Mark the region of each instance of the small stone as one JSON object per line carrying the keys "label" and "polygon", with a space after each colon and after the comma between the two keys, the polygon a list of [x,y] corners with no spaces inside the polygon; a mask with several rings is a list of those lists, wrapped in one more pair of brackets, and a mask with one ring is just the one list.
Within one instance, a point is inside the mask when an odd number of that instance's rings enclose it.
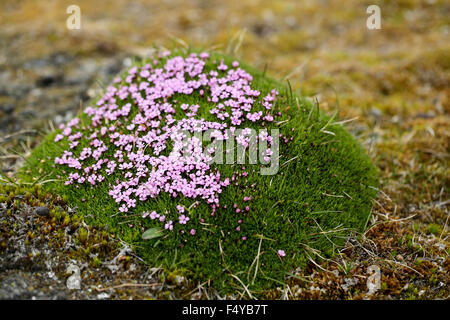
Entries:
{"label": "small stone", "polygon": [[109,297],[111,296],[107,293],[101,293],[97,295],[97,299],[102,300],[111,298]]}
{"label": "small stone", "polygon": [[177,275],[176,274],[175,281],[177,285],[181,285],[185,280],[185,278],[183,276]]}
{"label": "small stone", "polygon": [[416,116],[417,118],[430,119],[435,118],[436,116],[436,114],[432,111],[428,112],[425,112],[427,113],[421,112],[417,113]]}
{"label": "small stone", "polygon": [[381,110],[375,107],[372,107],[369,112],[370,115],[376,118],[381,118],[383,114]]}
{"label": "small stone", "polygon": [[397,260],[399,261],[403,261],[404,259],[402,255],[398,254],[396,257]]}
{"label": "small stone", "polygon": [[39,87],[48,87],[53,85],[58,84],[58,82],[62,81],[62,74],[57,72],[58,71],[50,70],[44,70],[44,71],[39,77],[36,81],[36,85]]}
{"label": "small stone", "polygon": [[50,211],[47,207],[43,206],[45,207],[39,207],[35,209],[34,213],[40,216],[47,217],[50,215]]}
{"label": "small stone", "polygon": [[7,104],[1,105],[0,106],[0,111],[6,114],[12,114],[12,113],[14,110],[14,105],[10,103]]}

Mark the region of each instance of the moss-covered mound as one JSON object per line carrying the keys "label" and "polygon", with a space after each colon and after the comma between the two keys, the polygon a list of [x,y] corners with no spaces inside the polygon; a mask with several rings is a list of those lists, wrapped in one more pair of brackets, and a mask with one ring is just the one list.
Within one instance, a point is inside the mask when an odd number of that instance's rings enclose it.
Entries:
{"label": "moss-covered mound", "polygon": [[[46,137],[27,160],[20,174],[24,180],[41,181],[46,189],[63,197],[92,224],[106,225],[122,239],[133,245],[140,256],[153,265],[181,270],[192,279],[203,282],[211,280],[213,286],[223,292],[233,287],[246,287],[254,293],[274,286],[316,254],[331,256],[351,232],[363,230],[368,220],[377,182],[376,171],[362,148],[337,120],[324,115],[315,104],[292,93],[290,89],[230,57],[212,53],[176,51],[162,53],[138,64],[113,81],[97,101],[84,109],[79,116]],[[250,157],[256,149],[256,161]],[[240,158],[243,149],[246,158]]]}

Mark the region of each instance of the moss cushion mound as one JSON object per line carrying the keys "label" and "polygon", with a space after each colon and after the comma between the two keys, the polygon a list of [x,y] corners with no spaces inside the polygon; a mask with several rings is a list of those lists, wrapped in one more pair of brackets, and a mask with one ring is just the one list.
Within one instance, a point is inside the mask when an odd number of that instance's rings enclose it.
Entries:
{"label": "moss cushion mound", "polygon": [[75,118],[47,136],[27,160],[21,171],[21,179],[41,183],[49,191],[65,198],[71,207],[76,207],[88,223],[106,226],[124,241],[134,246],[137,253],[151,265],[174,269],[197,281],[211,281],[212,286],[224,292],[233,287],[245,286],[254,293],[279,285],[294,270],[317,256],[330,257],[343,244],[351,232],[363,230],[368,220],[377,184],[376,170],[360,145],[338,120],[325,115],[309,100],[292,93],[289,87],[271,79],[239,61],[217,53],[175,51],[160,53],[149,59],[139,62],[113,81],[96,101],[89,105]]}

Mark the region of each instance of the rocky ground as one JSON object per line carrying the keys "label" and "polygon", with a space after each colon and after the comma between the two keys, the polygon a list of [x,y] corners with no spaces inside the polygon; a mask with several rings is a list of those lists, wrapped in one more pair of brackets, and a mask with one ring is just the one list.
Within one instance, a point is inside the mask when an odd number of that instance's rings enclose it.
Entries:
{"label": "rocky ground", "polygon": [[[382,16],[382,30],[366,29],[366,3],[360,0],[342,1],[191,1],[169,0],[154,2],[116,0],[103,7],[94,1],[77,0],[82,16],[81,30],[67,30],[66,25],[68,1],[5,0],[0,5],[0,163],[3,179],[0,193],[0,298],[50,299],[213,298],[218,296],[205,284],[192,284],[175,272],[166,272],[140,261],[125,244],[105,230],[91,228],[76,216],[76,208],[70,208],[56,195],[43,195],[37,186],[16,186],[15,173],[29,151],[49,129],[73,117],[117,72],[131,64],[134,58],[145,57],[154,46],[193,45],[233,53],[276,78],[289,80],[293,87],[317,99],[321,108],[330,113],[338,108],[341,119],[354,119],[346,124],[365,147],[380,170],[382,181],[369,228],[365,234],[352,237],[336,258],[319,263],[313,262],[304,270],[296,270],[286,285],[267,293],[267,298],[296,299],[448,299],[450,293],[449,224],[450,50],[450,7],[447,1],[378,1]],[[381,288],[373,291],[367,284],[371,271],[378,268],[381,275]],[[243,288],[234,298],[247,297]]]}
{"label": "rocky ground", "polygon": [[[126,299],[136,296],[149,299],[180,298],[180,290],[188,290],[188,284],[186,279],[175,274],[163,274],[160,268],[147,265],[132,253],[131,248],[104,229],[94,228],[87,225],[77,216],[75,211],[66,206],[63,200],[43,193],[41,187],[23,189],[2,187],[2,193],[9,195],[2,198],[8,208],[2,212],[0,220],[0,299]],[[133,290],[131,294],[127,293],[129,289]]]}

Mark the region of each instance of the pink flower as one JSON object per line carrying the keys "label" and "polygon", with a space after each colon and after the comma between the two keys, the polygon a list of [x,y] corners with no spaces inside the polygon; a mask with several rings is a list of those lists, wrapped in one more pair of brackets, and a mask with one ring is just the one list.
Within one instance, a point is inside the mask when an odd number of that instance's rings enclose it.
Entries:
{"label": "pink flower", "polygon": [[278,250],[278,255],[281,257],[285,257],[286,255],[284,250]]}
{"label": "pink flower", "polygon": [[170,220],[169,222],[165,224],[165,229],[172,230],[173,230],[173,222]]}
{"label": "pink flower", "polygon": [[55,137],[54,142],[57,142],[63,139],[64,137],[65,136],[61,134],[57,134]]}
{"label": "pink flower", "polygon": [[190,219],[191,218],[184,216],[186,215],[181,215],[179,218],[179,223],[182,224],[186,224]]}
{"label": "pink flower", "polygon": [[152,211],[150,214],[150,218],[153,220],[160,217],[160,216],[156,211]]}
{"label": "pink flower", "polygon": [[[54,161],[55,166],[64,170],[63,183],[81,188],[81,184],[93,190],[103,184],[108,184],[108,195],[117,203],[120,212],[127,212],[140,205],[152,201],[164,193],[174,198],[179,197],[206,202],[211,208],[212,217],[220,207],[219,195],[232,183],[238,185],[240,178],[248,176],[249,172],[237,173],[230,177],[225,177],[210,164],[214,149],[209,154],[203,151],[202,141],[189,135],[212,130],[211,138],[219,141],[237,138],[239,144],[249,147],[250,123],[264,127],[264,121],[273,121],[271,110],[276,102],[278,93],[275,89],[264,93],[252,89],[252,75],[240,68],[238,61],[232,61],[231,67],[218,60],[214,67],[205,67],[210,55],[206,52],[198,54],[193,53],[186,56],[171,56],[171,51],[163,51],[144,66],[134,66],[121,78],[117,77],[94,106],[88,106],[84,112],[87,119],[74,118],[66,125],[60,126],[61,133],[55,135],[55,143],[67,137],[68,145]],[[202,117],[206,110],[202,110],[204,104],[180,103],[176,97],[194,95],[213,105],[207,120]],[[173,230],[174,222],[154,211],[144,211],[141,218],[157,219],[169,230]],[[187,209],[181,205],[177,205],[179,224],[186,225],[191,218],[185,215]],[[258,138],[272,145],[274,139],[266,133],[261,133]],[[267,161],[273,154],[269,148],[265,154]],[[235,203],[234,208],[237,213],[244,211]],[[245,196],[244,202],[252,200],[250,196]],[[236,134],[238,129],[244,129],[241,135]],[[195,235],[195,229],[191,229],[190,234]],[[179,134],[186,131],[187,135]],[[249,205],[244,210],[249,211]]]}

